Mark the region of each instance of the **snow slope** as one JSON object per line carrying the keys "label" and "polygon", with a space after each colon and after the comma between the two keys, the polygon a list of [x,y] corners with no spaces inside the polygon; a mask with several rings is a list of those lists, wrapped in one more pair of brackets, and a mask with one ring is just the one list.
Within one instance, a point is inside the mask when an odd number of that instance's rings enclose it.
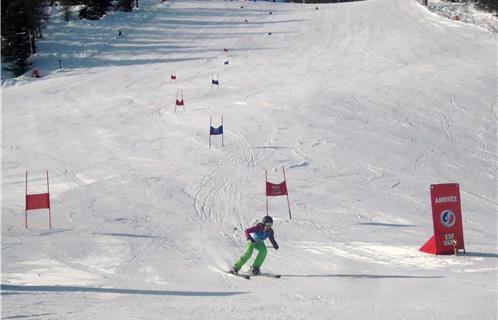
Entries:
{"label": "snow slope", "polygon": [[[256,317],[268,319],[494,319],[497,315],[497,35],[474,26],[455,22],[432,14],[414,1],[377,0],[321,5],[281,4],[262,2],[176,1],[166,4],[145,0],[132,14],[112,13],[100,22],[52,20],[35,61],[44,77],[38,80],[20,78],[2,87],[2,317],[6,319],[244,319]],[[248,281],[223,274],[244,250],[243,230],[265,214],[264,177],[267,168],[270,181],[280,182],[282,165],[286,169],[293,220],[289,220],[284,197],[269,200],[280,250],[270,250],[264,269],[284,275],[281,279],[255,278]],[[431,256],[417,250],[432,234],[429,184],[446,182],[460,183],[467,254],[460,256]],[[30,229],[24,229],[24,171],[30,171],[30,192],[44,192],[44,170],[50,171],[53,228],[48,230],[46,212],[29,214]],[[224,147],[219,146],[219,137],[213,137],[214,147],[208,148],[209,116],[215,127],[223,115],[225,128]],[[185,110],[174,110],[175,95],[183,90]],[[213,87],[210,80],[217,73],[221,87]],[[224,65],[224,48],[228,48],[230,65]],[[66,71],[56,71],[60,58]],[[168,78],[173,71],[178,75],[176,83]]]}

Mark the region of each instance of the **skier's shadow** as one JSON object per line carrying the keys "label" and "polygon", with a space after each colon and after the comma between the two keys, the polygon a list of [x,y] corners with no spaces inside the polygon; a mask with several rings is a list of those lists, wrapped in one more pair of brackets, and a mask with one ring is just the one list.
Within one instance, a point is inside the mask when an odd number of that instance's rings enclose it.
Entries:
{"label": "skier's shadow", "polygon": [[422,276],[400,275],[385,275],[363,274],[304,274],[300,275],[296,274],[282,274],[282,277],[290,278],[294,277],[299,278],[297,277],[308,278],[340,278],[363,279],[430,279],[445,278],[440,276]]}

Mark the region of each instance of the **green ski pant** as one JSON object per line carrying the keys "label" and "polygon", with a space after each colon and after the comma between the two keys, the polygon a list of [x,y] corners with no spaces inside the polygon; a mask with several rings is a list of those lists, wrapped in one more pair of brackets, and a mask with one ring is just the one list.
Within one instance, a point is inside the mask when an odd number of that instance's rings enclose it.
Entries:
{"label": "green ski pant", "polygon": [[253,264],[253,268],[260,268],[263,263],[265,259],[267,254],[267,250],[264,241],[254,242],[249,241],[246,246],[246,250],[244,254],[235,262],[234,267],[239,271],[245,263],[249,260],[253,253],[255,248],[258,252],[258,253]]}

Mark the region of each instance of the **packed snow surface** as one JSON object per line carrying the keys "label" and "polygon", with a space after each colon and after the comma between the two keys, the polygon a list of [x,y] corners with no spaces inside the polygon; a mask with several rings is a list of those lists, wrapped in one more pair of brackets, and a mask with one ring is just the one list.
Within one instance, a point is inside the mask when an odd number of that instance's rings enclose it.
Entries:
{"label": "packed snow surface", "polygon": [[[258,2],[173,0],[167,3],[143,0],[133,13],[111,12],[100,21],[73,20],[67,23],[55,10],[34,58],[42,79],[20,78],[5,82],[2,90],[2,318],[6,319],[407,319],[495,319],[497,315],[497,35],[479,27],[435,15],[413,0],[374,0],[317,5]],[[244,251],[244,230],[265,215],[265,169],[271,182],[280,183],[285,168],[292,219],[289,215],[285,196],[268,199],[279,251],[270,248],[263,270],[283,275],[281,279],[254,277],[248,281],[224,273]],[[458,256],[435,256],[417,251],[433,232],[429,193],[431,183],[460,183],[466,253]],[[49,170],[53,229],[48,228],[47,210],[29,212],[29,229],[24,228],[25,173],[29,174],[28,193],[44,193]],[[209,149],[209,120],[217,128],[223,115],[224,137],[213,136]],[[183,97],[186,106],[175,109],[175,99]]]}

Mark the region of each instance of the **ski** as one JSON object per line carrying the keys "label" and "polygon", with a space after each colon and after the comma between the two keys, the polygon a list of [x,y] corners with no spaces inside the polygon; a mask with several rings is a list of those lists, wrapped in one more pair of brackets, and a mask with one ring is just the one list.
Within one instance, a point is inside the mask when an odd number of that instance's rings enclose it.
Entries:
{"label": "ski", "polygon": [[239,273],[239,275],[252,276],[259,276],[266,277],[277,278],[281,278],[281,275],[278,274],[266,273],[253,274]]}
{"label": "ski", "polygon": [[227,274],[234,276],[243,278],[247,280],[250,280],[251,276],[247,274],[235,273],[230,270],[231,271],[226,271]]}
{"label": "ski", "polygon": [[261,273],[255,276],[261,276],[275,278],[281,278],[281,275],[277,274],[267,273]]}

